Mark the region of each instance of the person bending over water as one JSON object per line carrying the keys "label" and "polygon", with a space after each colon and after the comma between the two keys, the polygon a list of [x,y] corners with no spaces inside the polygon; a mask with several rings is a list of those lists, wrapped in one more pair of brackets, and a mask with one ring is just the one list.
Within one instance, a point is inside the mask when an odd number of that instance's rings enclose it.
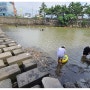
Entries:
{"label": "person bending over water", "polygon": [[85,56],[85,57],[90,54],[90,47],[88,46],[84,48],[83,52],[83,56]]}

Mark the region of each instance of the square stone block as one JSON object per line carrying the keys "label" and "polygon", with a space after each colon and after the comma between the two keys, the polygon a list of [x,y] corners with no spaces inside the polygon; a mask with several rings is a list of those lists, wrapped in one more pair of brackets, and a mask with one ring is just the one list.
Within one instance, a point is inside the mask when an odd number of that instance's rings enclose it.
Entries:
{"label": "square stone block", "polygon": [[14,43],[11,43],[7,45],[10,47],[11,46],[16,46],[18,44]]}
{"label": "square stone block", "polygon": [[12,56],[11,52],[5,52],[0,54],[0,59],[4,59],[8,58]]}
{"label": "square stone block", "polygon": [[20,63],[24,60],[31,58],[31,54],[25,53],[21,53],[23,54],[19,54],[19,55],[8,58],[7,57],[7,61],[9,65],[17,63],[19,64]]}
{"label": "square stone block", "polygon": [[24,66],[25,71],[26,70],[30,70],[34,68],[37,68],[37,64],[32,61],[32,59],[28,59],[24,61],[22,61],[22,62]]}
{"label": "square stone block", "polygon": [[42,80],[42,85],[43,83],[44,88],[63,88],[63,87],[57,78],[48,77],[44,77]]}
{"label": "square stone block", "polygon": [[6,67],[5,66],[5,65],[3,61],[4,60],[0,60],[0,68]]}
{"label": "square stone block", "polygon": [[7,46],[5,45],[0,45],[0,49],[5,48]]}
{"label": "square stone block", "polygon": [[7,79],[0,81],[0,88],[12,88],[12,84],[11,79]]}
{"label": "square stone block", "polygon": [[14,55],[18,55],[19,54],[24,53],[24,50],[22,49],[17,49],[12,51]]}
{"label": "square stone block", "polygon": [[17,64],[15,64],[5,67],[1,68],[0,71],[0,80],[6,79],[9,78],[13,79],[17,76],[16,75],[21,73],[20,69]]}
{"label": "square stone block", "polygon": [[2,40],[0,40],[0,43],[5,42]]}
{"label": "square stone block", "polygon": [[17,45],[15,46],[14,46],[3,48],[4,52],[9,51],[16,49],[18,49],[22,47]]}
{"label": "square stone block", "polygon": [[0,49],[0,53],[2,53],[2,49]]}
{"label": "square stone block", "polygon": [[49,75],[47,72],[41,72],[37,69],[39,68],[35,68],[35,69],[30,70],[21,74],[17,75],[17,79],[18,87],[28,87],[28,84],[30,88],[31,87],[35,85],[40,84],[43,77],[45,77]]}

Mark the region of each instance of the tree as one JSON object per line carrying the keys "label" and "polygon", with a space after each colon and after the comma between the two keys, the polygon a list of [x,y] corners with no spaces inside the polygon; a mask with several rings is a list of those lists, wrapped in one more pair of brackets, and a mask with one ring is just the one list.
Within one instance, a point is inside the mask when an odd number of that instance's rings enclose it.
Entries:
{"label": "tree", "polygon": [[88,14],[89,20],[90,18],[90,6],[89,4],[85,10],[85,13]]}
{"label": "tree", "polygon": [[52,6],[51,8],[47,8],[45,11],[46,15],[51,15],[51,18],[52,20],[52,16],[54,15],[54,7]]}
{"label": "tree", "polygon": [[44,19],[45,17],[45,12],[47,9],[47,7],[45,3],[43,2],[41,5],[39,12],[39,14],[43,15]]}
{"label": "tree", "polygon": [[61,15],[62,11],[62,9],[60,5],[55,5],[54,9],[54,13],[57,17],[57,18]]}
{"label": "tree", "polygon": [[80,2],[75,2],[77,3],[71,2],[69,5],[69,10],[71,14],[75,14],[77,17],[78,19],[78,14],[79,16],[82,12],[83,11],[83,7]]}

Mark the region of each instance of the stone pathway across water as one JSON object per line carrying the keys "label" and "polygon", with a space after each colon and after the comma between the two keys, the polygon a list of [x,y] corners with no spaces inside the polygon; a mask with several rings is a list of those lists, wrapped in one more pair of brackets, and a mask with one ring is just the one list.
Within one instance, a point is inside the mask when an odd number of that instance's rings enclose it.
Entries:
{"label": "stone pathway across water", "polygon": [[[18,43],[14,41],[8,36],[0,29],[0,88],[21,88],[25,87],[32,88],[40,88],[45,87],[42,84],[42,78],[47,77],[51,77],[54,75],[52,74],[50,74],[50,70],[53,73],[55,72],[53,72],[55,69],[56,65],[54,66],[52,66],[53,63],[57,63],[53,61],[55,60],[51,60],[53,59],[47,55],[49,54],[44,53],[41,51],[35,48],[30,48],[24,49],[21,45],[17,44]],[[54,68],[54,70],[51,69]]]}

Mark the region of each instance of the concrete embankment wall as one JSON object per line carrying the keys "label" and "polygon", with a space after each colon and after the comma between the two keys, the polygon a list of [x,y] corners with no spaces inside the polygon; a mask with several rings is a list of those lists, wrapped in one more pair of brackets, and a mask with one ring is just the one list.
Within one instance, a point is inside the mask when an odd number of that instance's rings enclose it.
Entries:
{"label": "concrete embankment wall", "polygon": [[0,17],[0,24],[9,24],[14,25],[12,24],[19,25],[57,25],[58,21],[56,20],[50,20],[36,19],[27,18],[23,18],[9,17]]}

